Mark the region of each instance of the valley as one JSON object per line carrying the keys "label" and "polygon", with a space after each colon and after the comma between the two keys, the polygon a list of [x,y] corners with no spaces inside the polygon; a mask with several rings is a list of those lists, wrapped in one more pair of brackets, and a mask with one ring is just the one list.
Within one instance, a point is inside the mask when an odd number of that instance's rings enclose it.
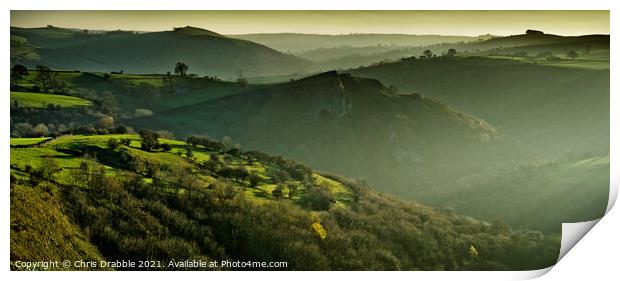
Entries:
{"label": "valley", "polygon": [[[11,260],[83,259],[96,261],[133,260],[219,260],[288,261],[288,270],[520,270],[545,268],[556,263],[560,247],[562,223],[596,219],[605,213],[609,193],[610,110],[609,35],[560,36],[529,29],[524,35],[447,36],[390,34],[329,35],[286,33],[226,35],[188,25],[164,31],[98,31],[56,27],[27,28],[11,26],[10,153],[11,197]],[[122,266],[98,270],[131,270]]]}

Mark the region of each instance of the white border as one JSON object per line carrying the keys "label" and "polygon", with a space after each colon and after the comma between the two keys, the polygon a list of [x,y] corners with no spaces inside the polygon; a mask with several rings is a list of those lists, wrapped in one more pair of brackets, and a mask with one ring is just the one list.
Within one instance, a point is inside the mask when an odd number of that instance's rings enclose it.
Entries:
{"label": "white border", "polygon": [[[10,10],[142,10],[146,9],[159,10],[234,10],[242,9],[257,10],[388,10],[394,9],[413,10],[521,10],[533,9],[545,10],[612,10],[611,23],[611,33],[617,30],[619,15],[617,1],[592,0],[586,1],[551,0],[522,0],[513,2],[476,0],[460,1],[409,1],[387,0],[366,2],[347,0],[348,1],[317,0],[300,3],[290,1],[266,0],[257,1],[245,0],[233,0],[210,3],[206,1],[179,0],[171,1],[156,0],[126,1],[111,0],[96,2],[92,1],[66,0],[42,1],[38,0],[10,1],[5,0],[0,3],[3,8],[1,16],[2,34],[6,41],[2,46],[4,53],[1,59],[5,62],[0,74],[0,80],[7,94],[8,90],[9,64],[9,44]],[[139,279],[147,278],[159,280],[183,278],[196,278],[200,280],[206,278],[241,278],[245,279],[268,278],[278,280],[316,280],[326,278],[349,278],[373,279],[377,278],[408,279],[414,278],[440,280],[506,280],[532,278],[548,272],[546,270],[523,272],[330,272],[290,273],[244,272],[210,273],[206,276],[199,272],[134,272],[93,274],[85,273],[55,273],[51,274],[33,273],[5,272],[9,267],[9,237],[10,230],[9,217],[10,205],[8,184],[9,164],[9,112],[8,98],[1,98],[0,151],[5,168],[0,168],[0,176],[4,184],[0,214],[1,222],[0,267],[9,279],[26,278],[48,278],[52,280],[82,279],[105,280],[116,277]],[[619,232],[620,216],[616,210],[611,208],[615,199],[613,195],[608,206],[608,213],[576,247],[566,255],[551,272],[540,279],[547,280],[573,279],[574,277],[589,278],[596,276],[612,279],[616,274],[617,261],[620,256],[618,243],[614,242]],[[617,110],[620,106],[617,94],[617,83],[611,79],[611,154],[612,194],[617,194],[619,164],[619,150],[613,144],[619,144],[618,127],[619,114]],[[611,77],[618,77],[618,60],[612,51],[611,64]],[[612,35],[612,50],[618,50],[617,38]]]}

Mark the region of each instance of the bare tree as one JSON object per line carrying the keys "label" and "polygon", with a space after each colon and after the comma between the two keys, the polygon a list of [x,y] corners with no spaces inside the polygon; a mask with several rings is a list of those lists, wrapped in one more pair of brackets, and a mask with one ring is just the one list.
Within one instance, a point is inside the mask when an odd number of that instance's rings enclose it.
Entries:
{"label": "bare tree", "polygon": [[49,90],[53,88],[56,83],[56,73],[51,71],[50,68],[42,65],[38,65],[36,66],[37,72],[37,79],[39,83],[42,87],[45,92],[49,92]]}

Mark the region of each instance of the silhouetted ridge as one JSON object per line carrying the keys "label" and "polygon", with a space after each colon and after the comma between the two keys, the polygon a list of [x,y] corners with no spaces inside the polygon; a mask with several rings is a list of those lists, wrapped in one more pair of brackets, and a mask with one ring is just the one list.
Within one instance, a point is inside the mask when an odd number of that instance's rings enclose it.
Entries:
{"label": "silhouetted ridge", "polygon": [[513,46],[538,45],[561,44],[576,44],[574,43],[585,44],[591,43],[609,44],[609,35],[594,35],[572,36],[563,36],[551,34],[546,34],[542,32],[530,31],[528,33],[508,36],[504,37],[497,37],[489,39],[481,43],[484,46],[497,45],[506,47]]}
{"label": "silhouetted ridge", "polygon": [[188,26],[184,27],[177,27],[173,29],[173,32],[177,34],[182,34],[192,36],[206,35],[211,36],[224,37],[224,36],[215,32],[209,30],[196,27]]}
{"label": "silhouetted ridge", "polygon": [[[200,75],[216,76],[228,78],[238,76],[240,70],[246,77],[303,73],[312,65],[310,61],[276,51],[265,46],[248,41],[230,38],[205,29],[189,26],[184,26],[165,31],[149,32],[121,31],[103,31],[71,30],[51,28],[32,29],[28,28],[11,28],[11,36],[20,40],[13,40],[12,47],[24,49],[20,54],[27,54],[29,59],[24,59],[23,55],[19,56],[14,51],[11,59],[13,64],[19,63],[29,67],[44,65],[54,69],[78,69],[91,72],[106,72],[122,70],[126,73],[165,73],[172,70],[177,62],[183,62],[189,65],[189,73]],[[24,43],[33,46],[32,48],[23,48]]]}
{"label": "silhouetted ridge", "polygon": [[293,83],[299,86],[308,86],[318,84],[322,86],[329,85],[340,88],[339,90],[352,90],[356,91],[364,88],[367,92],[378,91],[385,89],[385,87],[379,80],[370,78],[356,77],[348,73],[339,73],[336,71],[329,71],[303,78]]}
{"label": "silhouetted ridge", "polygon": [[318,74],[306,77],[299,80],[297,81],[300,82],[304,82],[317,80],[332,79],[337,78],[339,74],[338,73],[337,71],[333,70],[331,71],[325,72]]}

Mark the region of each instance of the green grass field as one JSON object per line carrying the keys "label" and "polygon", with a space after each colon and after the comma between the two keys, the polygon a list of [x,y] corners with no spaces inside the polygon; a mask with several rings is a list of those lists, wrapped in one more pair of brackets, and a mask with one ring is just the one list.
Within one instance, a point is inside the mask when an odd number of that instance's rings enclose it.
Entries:
{"label": "green grass field", "polygon": [[[191,79],[179,86],[179,95],[163,91],[163,74],[111,74],[107,79],[104,73],[98,72],[87,72],[54,70],[57,80],[66,84],[68,93],[88,99],[92,96],[96,96],[105,93],[111,93],[117,100],[120,111],[133,112],[138,108],[144,108],[158,112],[209,101],[222,97],[239,93],[247,89],[239,87],[236,82],[216,81],[200,78]],[[37,78],[37,69],[30,69],[28,74],[18,81],[17,85],[29,89],[35,86],[42,87]],[[142,96],[144,89],[150,87],[157,94],[155,98]],[[42,103],[47,101],[32,100],[28,106],[41,107]],[[81,96],[85,91],[92,95]]]}
{"label": "green grass field", "polygon": [[[216,182],[217,178],[207,174],[200,174],[197,167],[190,163],[185,155],[187,144],[183,141],[163,139],[159,139],[160,143],[170,144],[172,149],[168,152],[147,152],[140,149],[140,139],[138,135],[127,134],[78,136],[69,135],[63,136],[50,141],[38,147],[11,147],[10,154],[11,172],[15,177],[24,179],[28,176],[24,171],[27,165],[36,168],[40,165],[45,157],[52,157],[63,169],[55,175],[55,180],[60,183],[69,184],[68,179],[71,172],[79,167],[82,158],[76,153],[84,148],[93,149],[103,154],[105,150],[111,153],[107,145],[108,139],[113,138],[119,139],[124,138],[132,140],[129,146],[121,146],[112,152],[116,154],[125,154],[131,157],[138,157],[150,163],[156,163],[162,165],[178,165],[192,168],[197,175],[207,184]],[[233,156],[229,167],[245,167],[248,171],[256,173],[263,181],[256,186],[250,188],[248,179],[235,182],[239,185],[244,186],[244,192],[249,198],[258,203],[268,202],[276,199],[271,195],[277,184],[272,183],[267,171],[274,169],[281,169],[276,164],[266,163],[255,161],[249,162],[245,156]],[[317,173],[312,174],[315,185],[322,186],[332,194],[338,205],[345,205],[353,201],[354,193],[341,183],[323,176]],[[207,162],[212,157],[224,158],[224,153],[205,149],[200,147],[196,147],[192,149],[194,162],[198,164]],[[25,145],[39,143],[47,138],[11,138],[11,145]],[[103,163],[108,173],[123,173],[124,169],[121,164],[111,161],[99,161]],[[299,190],[298,194],[288,199],[294,202],[299,202],[305,199],[305,189],[302,185]],[[143,178],[148,183],[152,182],[152,178]],[[297,182],[291,178],[290,182]],[[180,194],[185,192],[181,189]]]}
{"label": "green grass field", "polygon": [[16,102],[23,107],[27,107],[44,108],[51,104],[65,108],[73,107],[88,106],[92,104],[90,101],[83,99],[75,97],[62,95],[46,94],[41,93],[21,92],[13,92],[13,90],[10,94],[10,99],[12,106]]}
{"label": "green grass field", "polygon": [[48,137],[44,137],[42,138],[11,138],[10,141],[10,145],[13,146],[17,145],[21,146],[28,145],[33,145],[39,143],[48,139],[51,139]]}
{"label": "green grass field", "polygon": [[145,83],[157,87],[163,87],[163,81],[162,79],[163,75],[143,75],[121,74],[112,74],[110,77],[115,80],[127,82],[137,85]]}

